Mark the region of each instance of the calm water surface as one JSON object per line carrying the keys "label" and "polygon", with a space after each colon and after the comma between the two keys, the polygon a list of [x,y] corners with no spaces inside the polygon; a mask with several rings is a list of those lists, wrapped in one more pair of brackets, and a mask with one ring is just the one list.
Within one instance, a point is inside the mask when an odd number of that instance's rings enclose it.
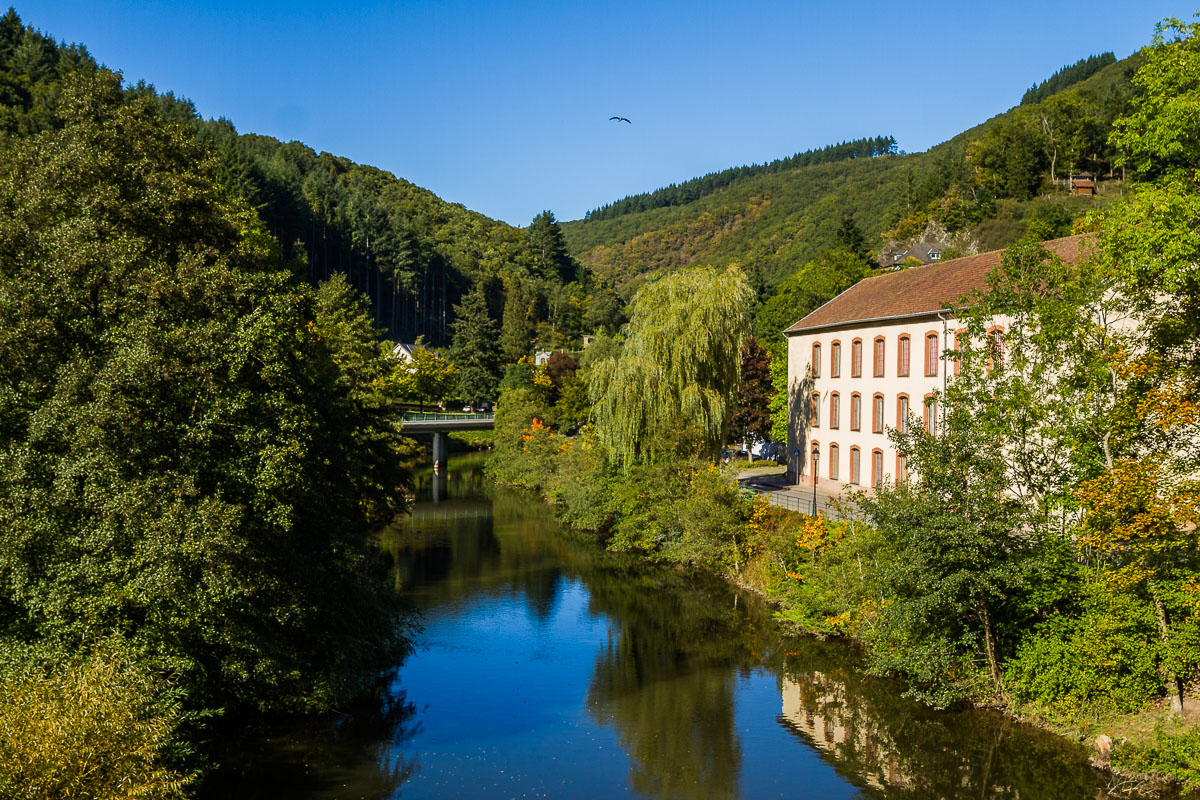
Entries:
{"label": "calm water surface", "polygon": [[565,535],[544,506],[522,495],[486,493],[477,458],[454,461],[448,480],[425,478],[411,519],[381,533],[380,544],[395,557],[394,579],[419,612],[418,648],[393,678],[383,699],[337,717],[272,732],[241,745],[219,788],[220,796],[322,798],[420,798],[623,797],[674,798],[1104,798],[1104,779],[1087,766],[1085,749],[989,713],[934,713],[902,698],[902,686],[863,676],[850,648],[782,635],[759,599],[700,576],[649,568]]}

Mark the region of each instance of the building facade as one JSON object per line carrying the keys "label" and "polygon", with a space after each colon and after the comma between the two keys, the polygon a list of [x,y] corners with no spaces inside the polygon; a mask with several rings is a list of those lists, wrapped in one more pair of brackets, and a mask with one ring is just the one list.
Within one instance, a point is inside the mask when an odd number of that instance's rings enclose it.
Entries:
{"label": "building facade", "polygon": [[[882,482],[907,479],[907,469],[890,440],[887,431],[917,423],[936,433],[940,414],[935,395],[953,379],[955,360],[947,355],[960,328],[947,306],[985,286],[988,274],[1001,262],[1001,250],[865,278],[787,329],[789,405],[788,475],[791,482],[839,491],[848,486],[868,490]],[[1044,247],[1071,263],[1081,256],[1085,240],[1082,235],[1046,242]],[[997,320],[989,334],[1003,334],[1005,320]]]}

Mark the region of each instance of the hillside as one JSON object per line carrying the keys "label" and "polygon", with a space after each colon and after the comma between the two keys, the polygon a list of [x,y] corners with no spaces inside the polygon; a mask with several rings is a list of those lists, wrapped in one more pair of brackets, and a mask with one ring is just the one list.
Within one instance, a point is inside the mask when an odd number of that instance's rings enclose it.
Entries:
{"label": "hillside", "polygon": [[[964,252],[997,249],[1018,238],[1035,219],[1054,235],[1070,232],[1071,222],[1118,188],[1119,180],[1101,181],[1099,198],[1071,198],[1065,180],[1071,171],[1087,170],[1107,179],[1111,170],[1111,154],[1106,143],[1107,129],[1129,100],[1129,77],[1140,62],[1138,54],[1117,63],[1107,54],[1084,62],[1107,64],[1097,71],[1067,67],[1042,84],[1058,90],[1040,101],[1017,106],[922,153],[852,158],[739,177],[690,203],[613,215],[593,213],[589,219],[564,223],[563,230],[572,253],[597,273],[616,282],[626,292],[632,291],[644,277],[688,264],[742,261],[764,298],[787,276],[832,246],[845,214],[864,235],[869,250],[876,251],[920,238],[931,221],[942,228],[953,245]],[[638,195],[607,207],[636,208]],[[1061,76],[1086,75],[1074,84]]]}
{"label": "hillside", "polygon": [[[470,289],[483,287],[492,319],[500,320],[509,294],[519,294],[518,311],[533,326],[544,322],[566,339],[580,336],[585,319],[600,320],[611,327],[616,319],[608,308],[587,308],[594,294],[601,295],[560,246],[546,241],[561,236],[551,215],[526,229],[516,228],[441,199],[435,194],[387,172],[293,142],[237,131],[227,119],[202,119],[191,102],[141,83],[125,88],[126,99],[151,96],[162,118],[186,124],[215,157],[221,182],[252,206],[299,273],[315,284],[338,272],[370,298],[376,321],[394,339],[410,341],[419,336],[439,345],[449,341],[455,316],[454,307]],[[82,45],[66,44],[23,24],[15,9],[0,16],[0,141],[36,136],[61,124],[56,106],[65,79],[76,71],[91,73],[103,69]],[[578,312],[552,319],[552,309]]]}

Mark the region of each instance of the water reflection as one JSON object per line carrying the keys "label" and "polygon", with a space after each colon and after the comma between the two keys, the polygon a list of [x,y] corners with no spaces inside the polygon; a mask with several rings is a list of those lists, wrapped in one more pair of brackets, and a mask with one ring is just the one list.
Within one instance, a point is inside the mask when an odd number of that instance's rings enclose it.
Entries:
{"label": "water reflection", "polygon": [[825,760],[863,789],[866,797],[892,798],[963,797],[986,798],[1105,798],[1101,775],[1088,766],[1086,751],[1045,732],[984,711],[935,712],[903,699],[890,682],[865,677],[845,656],[820,643],[802,642],[786,660],[780,681],[782,698],[779,721],[802,741],[820,751]]}
{"label": "water reflection", "polygon": [[306,723],[249,748],[246,766],[225,771],[237,789],[210,797],[366,798],[523,795],[724,798],[791,795],[886,798],[1097,798],[1099,782],[1080,748],[991,714],[937,714],[901,698],[901,687],[862,675],[855,652],[844,646],[782,636],[761,600],[701,576],[656,569],[600,550],[559,530],[546,506],[516,494],[485,495],[478,461],[453,463],[444,481],[421,475],[422,498],[408,520],[379,534],[379,546],[394,558],[394,582],[424,618],[423,645],[375,704],[349,711],[337,724]]}
{"label": "water reflection", "polygon": [[417,769],[417,761],[393,745],[418,733],[417,708],[403,695],[381,694],[363,700],[337,714],[285,720],[257,720],[231,729],[229,722],[218,724],[210,754],[223,768],[207,776],[198,795],[203,798],[240,798],[244,800],[273,800],[277,798],[304,798],[308,800],[340,800],[344,798],[395,798]]}

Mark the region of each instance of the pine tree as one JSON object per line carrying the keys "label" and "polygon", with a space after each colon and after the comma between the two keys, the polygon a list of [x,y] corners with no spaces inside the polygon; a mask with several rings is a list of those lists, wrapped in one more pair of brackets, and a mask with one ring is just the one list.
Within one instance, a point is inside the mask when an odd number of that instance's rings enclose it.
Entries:
{"label": "pine tree", "polygon": [[553,213],[547,210],[534,218],[526,233],[526,247],[533,261],[535,273],[540,277],[550,282],[564,284],[576,279],[578,267],[568,253],[564,237]]}
{"label": "pine tree", "polygon": [[529,308],[520,284],[515,280],[510,282],[506,289],[506,296],[500,340],[500,347],[502,359],[505,364],[515,364],[521,357],[529,355],[533,331],[529,315]]}
{"label": "pine tree", "polygon": [[496,326],[489,314],[482,286],[478,285],[454,309],[456,319],[453,325],[452,362],[460,368],[459,395],[473,404],[481,401],[494,399],[498,383],[500,362]]}
{"label": "pine tree", "polygon": [[839,228],[835,235],[835,239],[839,247],[851,253],[862,260],[866,260],[870,253],[866,238],[850,213],[843,212]]}

